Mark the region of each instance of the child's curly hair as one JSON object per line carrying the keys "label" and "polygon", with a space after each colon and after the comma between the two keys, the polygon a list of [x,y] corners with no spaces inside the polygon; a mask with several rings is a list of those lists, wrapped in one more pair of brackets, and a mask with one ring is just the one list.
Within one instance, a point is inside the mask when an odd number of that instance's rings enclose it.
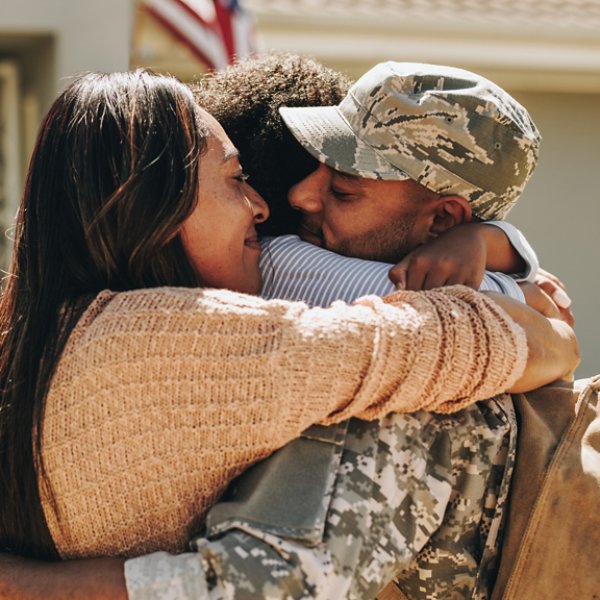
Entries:
{"label": "child's curly hair", "polygon": [[260,57],[243,60],[223,71],[207,75],[194,86],[194,94],[198,103],[218,120],[240,152],[243,166],[250,177],[250,182],[268,203],[271,211],[270,220],[258,227],[262,235],[279,235],[296,232],[299,214],[287,204],[287,191],[319,165],[296,141],[287,129],[278,112],[280,106],[324,106],[337,105],[346,94],[351,84],[347,77],[318,63],[313,59],[289,53],[272,53]]}

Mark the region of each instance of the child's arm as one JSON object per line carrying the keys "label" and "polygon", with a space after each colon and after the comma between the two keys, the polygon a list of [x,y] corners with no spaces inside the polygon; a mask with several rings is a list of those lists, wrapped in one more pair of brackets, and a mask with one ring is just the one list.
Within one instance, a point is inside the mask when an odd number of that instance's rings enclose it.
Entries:
{"label": "child's arm", "polygon": [[[511,274],[519,279],[534,282],[539,268],[539,263],[536,253],[520,230],[510,223],[503,221],[488,221],[484,223],[475,223],[475,225],[482,225],[484,233],[488,238],[488,242],[495,245],[487,245],[488,257],[487,270]],[[506,235],[499,235],[498,228]]]}
{"label": "child's arm", "polygon": [[444,285],[463,284],[477,289],[480,285],[486,270],[512,274],[518,274],[527,279],[533,278],[538,268],[538,262],[534,251],[519,231],[512,225],[502,222],[491,222],[487,223],[470,223],[456,226],[416,249],[390,270],[389,276],[398,288],[413,290],[430,289]]}

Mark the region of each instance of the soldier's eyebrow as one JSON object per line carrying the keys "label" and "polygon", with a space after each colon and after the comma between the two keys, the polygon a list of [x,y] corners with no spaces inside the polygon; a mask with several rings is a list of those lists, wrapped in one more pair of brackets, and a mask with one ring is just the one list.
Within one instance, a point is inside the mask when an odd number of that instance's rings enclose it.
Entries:
{"label": "soldier's eyebrow", "polygon": [[363,181],[361,177],[343,172],[339,171],[334,171],[334,175],[349,183],[356,185],[362,185]]}

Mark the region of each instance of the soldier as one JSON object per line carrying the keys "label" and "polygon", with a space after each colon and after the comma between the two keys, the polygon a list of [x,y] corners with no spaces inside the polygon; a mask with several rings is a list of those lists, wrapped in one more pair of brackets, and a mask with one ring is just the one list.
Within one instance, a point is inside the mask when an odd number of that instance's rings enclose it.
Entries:
{"label": "soldier", "polygon": [[[440,418],[420,413],[407,418],[391,415],[379,423],[349,421],[347,430],[312,430],[245,476],[227,501],[217,505],[209,516],[206,537],[193,540],[197,555],[143,557],[127,563],[126,572],[131,597],[162,598],[164,589],[182,597],[278,597],[371,598],[394,573],[407,597],[489,597],[495,577],[500,528],[513,461],[516,430],[511,402],[505,397],[468,409],[459,415]],[[349,112],[327,109],[283,110],[302,145],[329,166],[360,176],[373,176],[374,171],[362,168],[363,159],[395,180],[417,179],[436,193],[461,194],[481,217],[504,216],[517,198],[535,163],[537,133],[524,111],[495,86],[478,77],[475,101],[489,93],[489,102],[512,114],[490,118],[479,102],[469,114],[463,105],[472,99],[456,90],[434,92],[441,75],[438,71],[430,77],[412,78],[412,88],[399,95],[417,101],[429,92],[439,104],[437,111],[426,111],[416,102],[410,120],[393,110],[384,113],[392,125],[398,124],[397,141],[418,139],[398,168],[395,151],[387,153],[392,169],[373,149],[373,139],[384,133],[378,128],[361,127],[393,93],[382,94],[378,79],[361,98],[371,100],[364,122],[358,110],[352,119],[357,94],[348,96]],[[494,178],[493,161],[486,152],[519,156]],[[452,123],[463,140],[471,143],[471,153],[458,152],[446,132]],[[428,119],[437,120],[438,144],[430,145],[432,127],[423,127]],[[496,122],[504,137],[496,138],[490,150],[487,135]],[[474,182],[471,159],[478,161],[481,178]],[[419,153],[426,159],[424,167],[410,158]],[[362,145],[355,134],[358,129],[369,142]],[[313,231],[323,244],[329,242],[323,232]],[[474,74],[460,73],[472,81]]]}
{"label": "soldier", "polygon": [[[337,106],[280,108],[282,117],[301,146],[319,160],[319,167],[289,190],[288,201],[302,213],[298,235],[306,241],[344,255],[392,263],[401,261],[391,272],[402,288],[425,289],[461,282],[476,288],[480,285],[486,258],[493,271],[514,272],[519,263],[498,226],[504,229],[529,268],[529,275],[535,275],[538,260],[522,236],[507,223],[496,223],[497,227],[475,223],[457,230],[457,226],[475,220],[503,219],[518,199],[537,162],[540,136],[527,111],[502,89],[479,75],[459,69],[435,65],[387,62],[376,66],[359,79]],[[268,298],[301,299],[314,304],[313,298],[344,299],[348,302],[365,293],[387,294],[395,289],[385,276],[380,276],[381,287],[369,287],[374,272],[385,273],[386,267],[322,258],[332,266],[315,268],[323,254],[290,238],[266,241],[263,246],[263,296]],[[482,280],[486,289],[501,291],[523,299],[513,279],[491,274]],[[435,242],[457,260],[460,271],[454,272],[430,253]],[[325,287],[329,294],[303,292],[317,286]],[[332,286],[332,279],[344,280],[343,286]],[[349,286],[346,271],[352,273],[353,286]],[[297,280],[304,281],[299,294]],[[480,257],[479,248],[487,247]],[[427,268],[422,267],[425,255]]]}

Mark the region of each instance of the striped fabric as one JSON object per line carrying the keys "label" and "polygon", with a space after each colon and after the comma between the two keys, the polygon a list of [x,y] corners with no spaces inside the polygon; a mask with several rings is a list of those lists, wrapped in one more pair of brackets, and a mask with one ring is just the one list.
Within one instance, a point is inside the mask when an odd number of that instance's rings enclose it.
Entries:
{"label": "striped fabric", "polygon": [[[328,307],[335,299],[350,302],[364,295],[374,295],[383,296],[396,290],[388,276],[388,272],[392,265],[383,263],[342,256],[302,241],[297,236],[289,235],[276,238],[265,238],[261,241],[262,249],[260,264],[263,281],[262,296],[267,299],[301,300],[312,306]],[[480,288],[483,291],[496,291],[523,302],[524,297],[514,278],[500,273],[487,272]],[[523,256],[524,260],[531,266],[530,256]]]}
{"label": "striped fabric", "polygon": [[241,8],[237,0],[142,0],[142,6],[178,40],[189,48],[200,61],[212,70],[219,70],[234,62],[235,58],[247,56],[256,51],[256,35],[253,18]]}

